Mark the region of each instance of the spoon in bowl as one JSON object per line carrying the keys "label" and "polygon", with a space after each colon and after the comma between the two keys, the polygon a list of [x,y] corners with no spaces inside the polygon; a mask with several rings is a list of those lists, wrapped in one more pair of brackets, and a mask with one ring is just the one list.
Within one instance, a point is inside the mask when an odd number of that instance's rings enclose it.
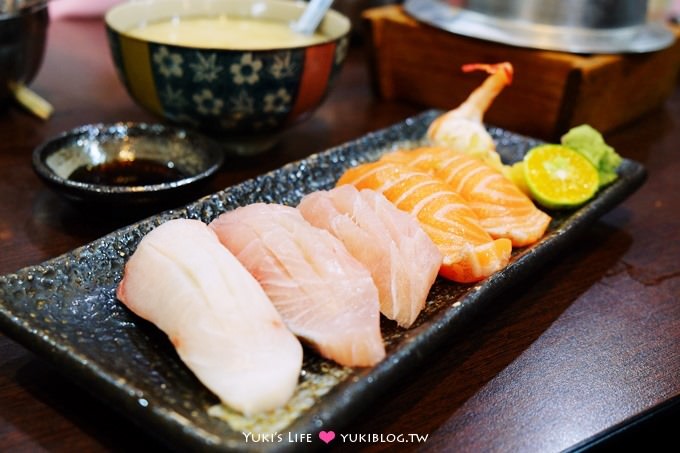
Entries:
{"label": "spoon in bowl", "polygon": [[310,0],[308,4],[299,19],[291,24],[291,28],[296,32],[307,35],[312,35],[318,26],[333,2],[333,0]]}

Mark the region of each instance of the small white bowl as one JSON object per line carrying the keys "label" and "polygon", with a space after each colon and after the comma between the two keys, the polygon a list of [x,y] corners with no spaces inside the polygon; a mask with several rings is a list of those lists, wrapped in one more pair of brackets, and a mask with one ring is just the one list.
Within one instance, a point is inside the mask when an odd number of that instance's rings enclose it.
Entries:
{"label": "small white bowl", "polygon": [[135,205],[184,200],[196,193],[197,189],[216,173],[223,163],[224,155],[220,147],[205,137],[183,129],[154,124],[134,123],[115,123],[86,125],[64,133],[47,141],[36,148],[33,153],[33,167],[38,176],[51,188],[68,199],[79,202],[94,202],[100,204]]}

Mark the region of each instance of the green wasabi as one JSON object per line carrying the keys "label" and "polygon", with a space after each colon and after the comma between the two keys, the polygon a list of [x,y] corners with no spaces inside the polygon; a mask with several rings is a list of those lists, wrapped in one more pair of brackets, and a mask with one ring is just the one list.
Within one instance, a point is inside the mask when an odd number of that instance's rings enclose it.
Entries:
{"label": "green wasabi", "polygon": [[598,169],[599,181],[599,186],[602,187],[614,181],[617,177],[616,171],[622,161],[621,156],[610,146],[606,144],[601,134],[596,130],[590,126],[585,124],[570,129],[566,134],[561,137],[561,144],[578,152],[588,159]]}

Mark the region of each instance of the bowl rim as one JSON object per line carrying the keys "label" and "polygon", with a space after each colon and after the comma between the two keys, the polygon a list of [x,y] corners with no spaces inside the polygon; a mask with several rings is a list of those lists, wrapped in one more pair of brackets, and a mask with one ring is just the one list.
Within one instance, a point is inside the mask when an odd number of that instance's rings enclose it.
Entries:
{"label": "bowl rim", "polygon": [[[216,142],[197,132],[185,128],[156,123],[121,121],[122,122],[85,124],[60,133],[45,140],[34,149],[32,155],[32,162],[35,172],[48,183],[84,193],[103,195],[119,195],[132,194],[147,195],[152,193],[160,194],[182,188],[203,180],[215,174],[224,164],[225,156],[223,150]],[[125,129],[125,136],[131,135],[128,131],[143,132],[135,135],[141,136],[151,132],[150,137],[167,131],[175,135],[181,134],[205,145],[200,147],[208,158],[209,166],[201,172],[174,181],[156,184],[125,186],[87,183],[64,178],[56,174],[44,161],[46,157],[55,153],[60,149],[59,142],[69,138],[82,136],[94,130],[101,132],[117,127]]]}
{"label": "bowl rim", "polygon": [[[127,39],[142,43],[203,52],[245,52],[254,53],[304,49],[327,45],[347,37],[352,32],[352,25],[350,20],[345,14],[332,8],[327,11],[326,16],[343,23],[343,29],[341,33],[330,36],[322,41],[307,45],[252,48],[203,47],[163,42],[158,40],[144,39],[129,34],[129,30],[125,30],[113,23],[113,17],[118,13],[127,9],[139,7],[144,4],[167,3],[183,3],[176,0],[138,0],[134,2],[124,2],[111,7],[104,16],[104,21],[106,29]],[[219,0],[228,3],[235,1],[243,3],[258,4],[274,3],[293,10],[299,10],[301,15],[306,5],[304,1],[292,0]]]}

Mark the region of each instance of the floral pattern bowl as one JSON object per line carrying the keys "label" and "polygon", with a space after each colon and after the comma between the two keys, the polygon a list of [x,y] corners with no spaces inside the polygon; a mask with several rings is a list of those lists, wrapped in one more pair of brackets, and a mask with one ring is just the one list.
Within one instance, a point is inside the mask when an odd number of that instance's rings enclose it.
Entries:
{"label": "floral pattern bowl", "polygon": [[154,42],[130,36],[129,31],[145,23],[196,17],[222,16],[252,18],[290,23],[302,14],[305,3],[286,0],[213,0],[209,2],[188,2],[180,0],[150,0],[142,2],[128,2],[117,6],[108,11],[105,18],[112,57],[120,78],[132,98],[143,107],[169,121],[187,127],[195,127],[219,140],[230,151],[243,155],[252,155],[271,148],[285,129],[310,115],[323,101],[346,56],[351,22],[344,16],[332,10],[327,13],[317,30],[328,38],[315,45],[250,50],[192,47]]}

